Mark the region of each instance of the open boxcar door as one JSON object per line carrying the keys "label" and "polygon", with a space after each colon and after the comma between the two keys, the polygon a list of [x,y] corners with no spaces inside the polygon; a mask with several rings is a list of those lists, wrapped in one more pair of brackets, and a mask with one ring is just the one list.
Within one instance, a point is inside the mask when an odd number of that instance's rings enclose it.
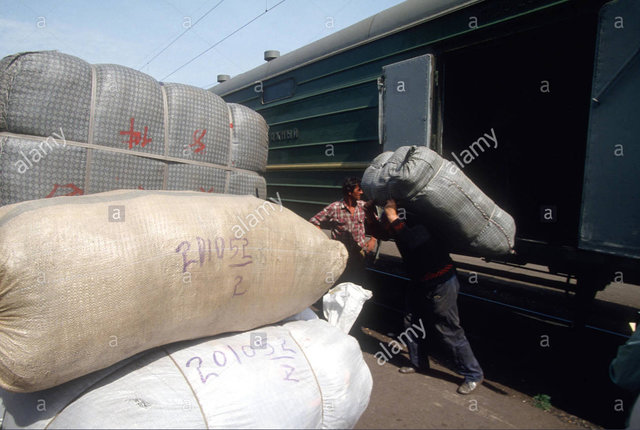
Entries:
{"label": "open boxcar door", "polygon": [[379,101],[379,139],[384,151],[394,151],[401,146],[412,145],[423,145],[436,150],[433,146],[436,140],[432,138],[433,107],[435,58],[433,54],[428,54],[384,66],[382,76],[378,79]]}
{"label": "open boxcar door", "polygon": [[640,110],[640,75],[638,71],[640,64],[640,23],[637,19],[640,14],[640,3],[636,1],[622,0],[605,4],[600,11],[597,46],[593,79],[580,223],[579,248],[631,258],[640,258],[640,122],[637,117]]}

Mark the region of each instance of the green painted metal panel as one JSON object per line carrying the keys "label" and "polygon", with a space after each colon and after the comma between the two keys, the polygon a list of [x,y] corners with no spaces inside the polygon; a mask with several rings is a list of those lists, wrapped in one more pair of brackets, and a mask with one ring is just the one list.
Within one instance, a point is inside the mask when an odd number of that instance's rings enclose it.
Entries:
{"label": "green painted metal panel", "polygon": [[279,123],[323,114],[328,116],[333,112],[356,108],[371,107],[377,107],[377,93],[372,91],[375,87],[375,82],[367,82],[351,87],[346,87],[327,92],[316,96],[295,101],[261,110],[260,113],[269,124]]}
{"label": "green painted metal panel", "polygon": [[640,109],[640,4],[637,0],[618,0],[606,4],[601,10],[594,75],[583,191],[579,247],[583,249],[640,258],[640,122],[637,117]]}
{"label": "green painted metal panel", "polygon": [[335,162],[367,162],[379,154],[379,145],[377,141],[352,142],[290,148],[286,150],[270,151],[268,161],[269,165],[300,163]]}
{"label": "green painted metal panel", "polygon": [[[316,117],[291,123],[287,123],[270,127],[270,133],[286,130],[294,127],[298,129],[299,133],[295,141],[287,140],[288,145],[308,144],[322,142],[335,142],[367,139],[376,134],[377,120],[377,107],[336,114]],[[293,147],[286,151],[280,150],[270,150],[268,164],[285,164],[307,162],[318,162],[322,163],[342,161],[361,162],[369,161],[374,153],[379,150],[365,140],[362,146],[356,146],[352,143],[336,143],[331,152],[328,146],[311,147],[305,146],[297,148]],[[315,158],[309,158],[310,153],[316,153]]]}

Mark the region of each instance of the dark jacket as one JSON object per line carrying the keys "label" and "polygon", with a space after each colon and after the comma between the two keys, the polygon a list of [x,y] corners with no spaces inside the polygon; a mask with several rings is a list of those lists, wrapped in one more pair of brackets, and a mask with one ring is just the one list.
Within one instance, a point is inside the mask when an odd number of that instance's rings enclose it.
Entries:
{"label": "dark jacket", "polygon": [[448,280],[455,272],[453,268],[453,262],[449,255],[447,248],[439,237],[431,233],[425,225],[419,222],[417,216],[407,212],[405,220],[399,218],[392,223],[388,222],[384,216],[379,225],[369,225],[368,231],[373,235],[382,240],[393,238],[402,256],[407,271],[412,281],[425,282],[429,284],[437,284]]}

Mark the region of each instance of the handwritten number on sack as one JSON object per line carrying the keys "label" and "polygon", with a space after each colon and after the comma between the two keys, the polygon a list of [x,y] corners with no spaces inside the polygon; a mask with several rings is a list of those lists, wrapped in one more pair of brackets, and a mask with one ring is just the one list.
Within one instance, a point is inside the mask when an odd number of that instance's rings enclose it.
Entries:
{"label": "handwritten number on sack", "polygon": [[239,246],[233,246],[233,241],[243,240],[242,249],[242,259],[246,259],[250,260],[241,263],[230,264],[229,267],[242,267],[252,263],[251,256],[246,254],[246,247],[249,243],[247,238],[237,239],[232,238],[230,241],[230,250],[235,250],[235,252],[231,258],[237,257],[239,250]]}
{"label": "handwritten number on sack", "polygon": [[[187,255],[188,250],[189,251],[190,247],[190,243],[187,241],[182,241],[178,246],[175,251],[175,252],[180,253],[182,250],[183,266],[183,273],[187,272],[187,269],[190,264],[195,263],[196,263],[196,260],[188,260]],[[185,247],[186,245],[186,249],[182,249]]]}
{"label": "handwritten number on sack", "polygon": [[239,364],[242,364],[241,360],[239,356],[236,352],[230,345],[226,345],[229,350],[233,353],[237,360]]}
{"label": "handwritten number on sack", "polygon": [[211,261],[211,241],[212,240],[208,239],[208,249],[206,247],[207,242],[204,241],[206,240],[200,237],[196,237],[196,240],[198,244],[200,266],[202,266],[205,261],[205,257],[208,251],[209,261]]}
{"label": "handwritten number on sack", "polygon": [[236,282],[234,288],[234,292],[233,296],[237,296],[245,294],[247,291],[248,290],[241,291],[243,292],[238,292],[238,288],[243,279],[243,277],[241,276],[236,276],[235,279]]}
{"label": "handwritten number on sack", "polygon": [[[245,356],[251,358],[255,356],[256,354],[256,350],[252,348],[248,345],[243,345],[242,348],[242,350]],[[247,352],[247,349],[253,353],[250,356]]]}
{"label": "handwritten number on sack", "polygon": [[[214,351],[213,355],[213,359],[216,364],[220,367],[224,367],[226,365],[227,361],[226,355],[221,351]],[[217,354],[221,354],[224,360],[221,364],[216,355]]]}
{"label": "handwritten number on sack", "polygon": [[236,241],[240,240],[239,239],[231,238],[229,241],[229,250],[232,251],[236,250],[235,251],[234,254],[229,258],[234,258],[238,253],[239,252],[239,248],[238,246],[234,246],[233,242]]}
{"label": "handwritten number on sack", "polygon": [[264,355],[268,356],[272,355],[275,351],[274,347],[268,342],[267,342],[265,346],[268,348],[270,348],[271,352],[267,354]]}
{"label": "handwritten number on sack", "polygon": [[[218,258],[222,259],[224,255],[225,243],[224,238],[220,237],[216,237],[215,240],[216,253]],[[221,243],[218,242],[220,241]]]}
{"label": "handwritten number on sack", "polygon": [[286,341],[286,339],[282,339],[281,347],[282,351],[287,351],[291,352],[295,354],[298,353],[295,350],[288,348],[285,347]]}
{"label": "handwritten number on sack", "polygon": [[198,364],[196,370],[197,370],[200,377],[201,381],[203,384],[207,382],[208,378],[213,375],[217,377],[219,376],[217,373],[213,372],[209,373],[205,376],[203,375],[201,370],[202,360],[201,358],[196,356],[189,359],[186,364],[187,367],[191,367],[190,364],[193,360],[198,360]]}
{"label": "handwritten number on sack", "polygon": [[284,379],[285,380],[293,381],[295,382],[299,382],[299,380],[294,378],[292,378],[290,377],[295,370],[296,369],[292,366],[284,364],[281,366],[289,370],[284,371],[286,372]]}

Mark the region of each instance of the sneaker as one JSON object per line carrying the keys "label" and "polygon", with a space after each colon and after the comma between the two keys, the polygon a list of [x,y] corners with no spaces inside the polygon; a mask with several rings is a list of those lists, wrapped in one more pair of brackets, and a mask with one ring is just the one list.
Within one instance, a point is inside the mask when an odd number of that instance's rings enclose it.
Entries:
{"label": "sneaker", "polygon": [[416,373],[417,371],[417,369],[415,367],[411,366],[402,366],[404,367],[400,367],[398,370],[400,373],[405,374]]}
{"label": "sneaker", "polygon": [[475,390],[482,382],[482,380],[478,380],[480,381],[466,381],[459,386],[457,390],[458,393],[465,395],[469,394]]}

